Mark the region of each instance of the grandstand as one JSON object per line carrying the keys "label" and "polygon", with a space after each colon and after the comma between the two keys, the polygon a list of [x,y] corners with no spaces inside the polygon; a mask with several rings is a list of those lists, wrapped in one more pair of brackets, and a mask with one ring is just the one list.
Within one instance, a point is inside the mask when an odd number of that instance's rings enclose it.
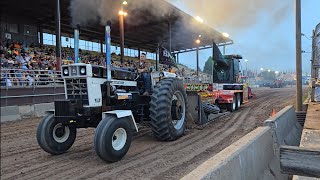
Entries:
{"label": "grandstand", "polygon": [[[0,1],[0,31],[1,85],[1,106],[21,104],[28,104],[46,102],[52,102],[54,99],[63,97],[63,90],[61,86],[61,81],[59,69],[59,61],[63,64],[73,63],[74,59],[73,50],[73,26],[71,25],[72,19],[69,10],[71,0],[62,1],[58,0],[52,1],[42,1],[32,0],[26,1],[20,0],[16,0],[14,4],[7,0]],[[191,27],[194,18],[178,9],[165,1],[161,1],[165,6],[169,6],[173,13],[170,16],[156,17],[148,10],[141,12],[135,11],[131,9],[128,10],[129,17],[127,21],[141,20],[143,23],[137,24],[129,23],[125,24],[125,42],[124,65],[118,63],[121,57],[117,50],[120,45],[119,30],[119,23],[116,19],[112,23],[112,43],[113,47],[112,60],[114,66],[126,66],[134,67],[138,60],[141,52],[146,52],[150,63],[155,66],[155,55],[158,44],[162,40],[167,40],[163,45],[174,53],[179,61],[179,53],[192,51],[210,48],[213,41],[218,45],[225,45],[230,44],[231,40],[223,36],[218,32],[204,24],[199,24]],[[93,22],[89,24],[81,27],[80,38],[85,44],[80,52],[80,62],[100,65],[104,65],[105,60],[104,49],[104,27],[98,22]],[[199,77],[195,77],[195,71],[185,66],[179,64],[176,72],[185,77],[186,81],[206,82],[211,78],[200,72]],[[200,33],[202,36],[201,44],[197,45],[193,41]],[[60,11],[60,21],[54,21]],[[181,23],[184,21],[189,21],[188,27]],[[50,35],[52,39],[48,41],[45,35]],[[15,12],[23,12],[23,17]],[[62,38],[62,44],[59,38],[59,34]],[[168,26],[172,27],[168,32]],[[63,44],[64,41],[71,42]],[[176,40],[171,41],[171,37]],[[91,43],[91,47],[86,46]],[[15,9],[13,12],[9,9]]]}

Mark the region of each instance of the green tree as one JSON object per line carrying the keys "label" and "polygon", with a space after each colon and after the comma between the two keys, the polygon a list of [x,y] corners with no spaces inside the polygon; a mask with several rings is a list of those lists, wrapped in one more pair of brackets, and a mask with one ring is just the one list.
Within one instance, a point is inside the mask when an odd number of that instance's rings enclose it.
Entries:
{"label": "green tree", "polygon": [[213,61],[211,55],[206,62],[204,67],[203,72],[208,74],[211,75],[212,73],[212,65]]}
{"label": "green tree", "polygon": [[275,80],[276,79],[276,75],[274,71],[269,71],[271,72],[266,71],[262,71],[264,72],[261,72],[261,77],[262,77],[266,80]]}

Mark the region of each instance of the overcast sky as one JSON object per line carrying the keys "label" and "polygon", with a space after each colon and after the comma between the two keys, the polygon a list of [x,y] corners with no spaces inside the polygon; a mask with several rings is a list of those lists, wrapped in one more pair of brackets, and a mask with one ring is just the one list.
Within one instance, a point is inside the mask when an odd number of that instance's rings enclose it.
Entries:
{"label": "overcast sky", "polygon": [[[295,71],[295,23],[294,0],[230,0],[226,1],[222,0],[170,0],[174,5],[194,16],[199,16],[203,18],[207,24],[221,32],[225,32],[229,33],[231,38],[235,44],[227,47],[227,54],[240,54],[246,59],[248,59],[248,68],[256,70],[262,68],[276,70],[284,70]],[[320,21],[320,0],[302,0],[302,33],[311,38],[313,29]],[[310,71],[311,47],[311,41],[305,37],[302,37],[302,49],[308,53],[302,55],[303,69],[304,74]],[[196,64],[195,59],[195,53],[186,53],[179,56],[180,62],[191,67],[195,68]],[[200,51],[200,67],[202,70],[206,60],[211,54],[211,50]]]}

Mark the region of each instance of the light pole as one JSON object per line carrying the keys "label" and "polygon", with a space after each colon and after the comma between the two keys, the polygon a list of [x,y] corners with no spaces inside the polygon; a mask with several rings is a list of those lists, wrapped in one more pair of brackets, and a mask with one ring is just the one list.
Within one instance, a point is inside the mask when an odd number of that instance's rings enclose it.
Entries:
{"label": "light pole", "polygon": [[124,6],[128,4],[127,1],[123,1],[122,4],[121,9],[118,14],[119,14],[119,23],[120,29],[119,27],[120,33],[120,44],[121,58],[120,60],[121,62],[122,65],[124,61],[124,16],[127,16],[127,11],[126,13],[123,9],[123,5]]}
{"label": "light pole", "polygon": [[[196,51],[196,62],[197,60],[196,64],[197,62],[196,69],[196,73],[198,78],[199,76],[199,46],[201,42],[200,37],[201,39],[201,35],[200,34],[196,40],[195,39],[196,46],[197,44]],[[205,21],[200,17],[198,16],[197,15],[194,19],[200,23],[202,23]]]}
{"label": "light pole", "polygon": [[197,60],[196,71],[197,77],[199,77],[199,46],[201,42],[200,37],[200,35],[198,39],[196,39],[195,43],[197,44],[196,55],[196,62]]}
{"label": "light pole", "polygon": [[296,34],[296,94],[297,92],[296,99],[296,111],[302,111],[302,65],[301,58],[302,60],[301,53],[301,0],[295,0],[295,16]]}

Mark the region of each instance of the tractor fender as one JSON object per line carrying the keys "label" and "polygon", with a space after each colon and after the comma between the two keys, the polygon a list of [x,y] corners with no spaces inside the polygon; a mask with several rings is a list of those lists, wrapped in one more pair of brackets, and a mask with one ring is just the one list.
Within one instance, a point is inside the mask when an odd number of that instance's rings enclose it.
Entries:
{"label": "tractor fender", "polygon": [[134,125],[133,129],[137,131],[135,132],[138,132],[138,128],[133,115],[131,110],[113,110],[115,111],[111,111],[103,112],[102,114],[102,118],[103,120],[106,116],[106,114],[110,114],[118,116],[117,117],[117,118],[130,117],[131,117],[133,125]]}

